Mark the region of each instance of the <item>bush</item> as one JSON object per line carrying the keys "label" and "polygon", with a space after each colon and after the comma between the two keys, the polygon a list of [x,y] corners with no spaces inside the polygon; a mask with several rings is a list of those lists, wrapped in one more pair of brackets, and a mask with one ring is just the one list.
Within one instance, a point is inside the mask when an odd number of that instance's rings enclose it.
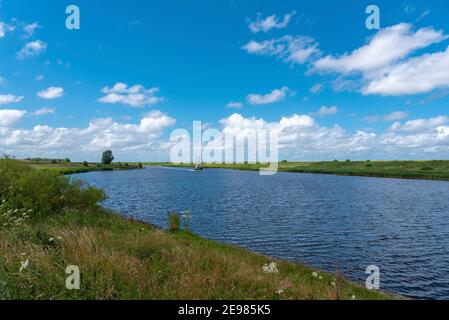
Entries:
{"label": "bush", "polygon": [[140,169],[144,168],[143,167],[142,163],[138,163],[138,168]]}
{"label": "bush", "polygon": [[81,181],[71,179],[56,172],[45,170],[36,170],[23,163],[13,160],[0,159],[0,202],[4,203],[4,207],[13,210],[32,210],[33,214],[32,218],[37,218],[61,214],[70,210],[87,209],[96,209],[99,202],[105,199],[105,195],[103,191],[89,186]]}
{"label": "bush", "polygon": [[84,161],[83,164],[84,167],[88,167],[89,165],[87,161]]}
{"label": "bush", "polygon": [[172,232],[176,232],[179,231],[180,228],[181,218],[180,214],[173,212],[169,212],[168,215],[169,230]]}

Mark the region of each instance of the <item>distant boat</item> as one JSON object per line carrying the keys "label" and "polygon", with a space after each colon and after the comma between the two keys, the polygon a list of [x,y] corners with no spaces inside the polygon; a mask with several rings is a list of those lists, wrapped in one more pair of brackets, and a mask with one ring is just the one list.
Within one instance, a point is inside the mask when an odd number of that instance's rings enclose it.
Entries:
{"label": "distant boat", "polygon": [[202,165],[203,164],[196,164],[194,170],[197,171],[203,171],[204,169]]}
{"label": "distant boat", "polygon": [[202,160],[198,160],[200,161],[197,161],[196,165],[195,163],[194,171],[203,171],[204,169],[203,165],[202,164]]}

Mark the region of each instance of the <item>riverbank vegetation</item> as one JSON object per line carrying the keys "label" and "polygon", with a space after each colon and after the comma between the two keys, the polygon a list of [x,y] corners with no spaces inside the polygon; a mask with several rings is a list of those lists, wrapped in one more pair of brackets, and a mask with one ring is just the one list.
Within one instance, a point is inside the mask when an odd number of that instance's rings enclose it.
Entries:
{"label": "riverbank vegetation", "polygon": [[[449,160],[419,161],[357,161],[345,160],[343,161],[315,162],[292,162],[284,161],[279,163],[279,171],[284,172],[309,173],[318,174],[332,174],[346,176],[361,176],[391,178],[412,179],[442,180],[449,181]],[[268,166],[263,164],[216,164],[211,163],[202,165],[206,168],[219,168],[239,170],[250,170],[255,171]],[[153,165],[192,167],[192,164],[179,164],[175,165],[170,163],[158,163]]]}
{"label": "riverbank vegetation", "polygon": [[[337,274],[328,274],[297,264],[272,259],[235,247],[221,244],[201,238],[187,231],[179,229],[178,220],[173,232],[161,230],[153,226],[135,221],[130,221],[103,208],[98,204],[106,197],[103,192],[61,175],[58,170],[38,170],[28,163],[3,158],[0,162],[0,299],[388,299],[392,297],[379,292],[366,290],[345,280]],[[70,265],[80,267],[81,281],[79,290],[67,290],[65,269]]]}
{"label": "riverbank vegetation", "polygon": [[142,163],[125,163],[119,162],[107,164],[86,162],[73,162],[49,160],[45,160],[19,160],[25,163],[36,169],[43,169],[55,172],[62,174],[72,174],[89,172],[96,171],[128,170],[138,169],[142,169]]}

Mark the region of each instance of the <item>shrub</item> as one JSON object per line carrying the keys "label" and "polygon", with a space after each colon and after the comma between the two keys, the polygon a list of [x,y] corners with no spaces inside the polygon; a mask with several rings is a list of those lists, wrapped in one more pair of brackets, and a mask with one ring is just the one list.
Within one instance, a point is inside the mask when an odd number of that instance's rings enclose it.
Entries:
{"label": "shrub", "polygon": [[143,167],[142,163],[139,163],[138,166],[139,169],[142,169]]}
{"label": "shrub", "polygon": [[426,171],[428,171],[435,170],[431,167],[423,167],[421,170]]}
{"label": "shrub", "polygon": [[0,159],[0,202],[5,201],[5,207],[12,210],[32,210],[33,213],[31,218],[37,218],[60,214],[70,210],[97,208],[97,204],[106,198],[103,191],[89,186],[83,182],[78,180],[74,180],[53,171],[32,169],[27,165],[14,160],[10,160]]}
{"label": "shrub", "polygon": [[181,218],[180,214],[173,212],[169,212],[168,215],[169,230],[172,232],[176,232],[179,231],[180,228]]}
{"label": "shrub", "polygon": [[88,167],[89,165],[87,161],[84,161],[83,164],[84,167]]}

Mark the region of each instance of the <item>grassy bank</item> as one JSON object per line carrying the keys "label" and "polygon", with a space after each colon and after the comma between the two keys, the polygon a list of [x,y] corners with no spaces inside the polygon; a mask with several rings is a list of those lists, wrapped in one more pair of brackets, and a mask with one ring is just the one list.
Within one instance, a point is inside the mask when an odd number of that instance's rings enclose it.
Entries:
{"label": "grassy bank", "polygon": [[[127,220],[96,205],[105,197],[102,191],[84,186],[50,170],[37,170],[24,163],[12,160],[0,160],[0,299],[259,299],[388,299],[392,296],[367,290],[350,283],[337,275],[323,273],[303,266],[258,255],[236,247],[221,244],[201,238],[187,231],[167,232],[143,223]],[[81,289],[72,291],[65,288],[66,277],[65,270],[68,265],[77,265],[81,272]],[[278,272],[267,272],[263,267],[273,262],[277,264],[270,270]]]}
{"label": "grassy bank", "polygon": [[20,160],[29,165],[33,168],[38,169],[43,169],[55,172],[62,174],[70,174],[83,173],[95,171],[129,170],[140,169],[139,164],[133,163],[113,163],[110,165],[105,165],[98,163],[90,163],[64,162],[60,162],[54,163],[50,161],[36,161]]}
{"label": "grassy bank", "polygon": [[[442,180],[449,181],[449,161],[445,160],[435,161],[343,161],[321,162],[283,162],[279,163],[279,171],[284,172],[309,173],[320,174],[332,174],[346,176],[361,176],[391,178],[412,179]],[[268,166],[261,164],[203,164],[207,168],[219,168],[239,170],[257,170]],[[192,167],[192,164],[185,164],[175,165],[168,163],[158,163],[154,165]]]}

